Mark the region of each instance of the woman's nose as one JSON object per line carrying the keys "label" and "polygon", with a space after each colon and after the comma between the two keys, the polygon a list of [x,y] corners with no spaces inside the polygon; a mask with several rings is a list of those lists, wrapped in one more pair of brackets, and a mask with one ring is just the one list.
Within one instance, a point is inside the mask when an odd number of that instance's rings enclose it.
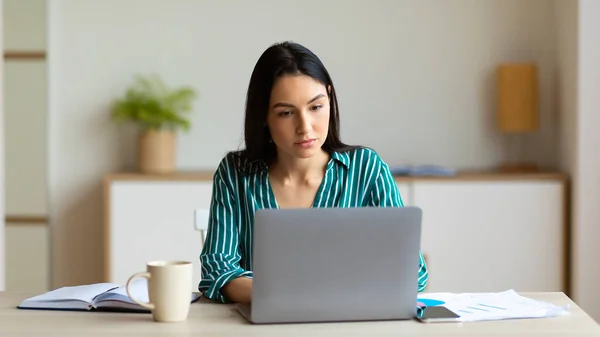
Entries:
{"label": "woman's nose", "polygon": [[297,132],[300,134],[305,134],[311,131],[312,127],[311,120],[310,122],[310,118],[307,113],[303,113],[298,115],[299,116],[298,121],[297,128]]}

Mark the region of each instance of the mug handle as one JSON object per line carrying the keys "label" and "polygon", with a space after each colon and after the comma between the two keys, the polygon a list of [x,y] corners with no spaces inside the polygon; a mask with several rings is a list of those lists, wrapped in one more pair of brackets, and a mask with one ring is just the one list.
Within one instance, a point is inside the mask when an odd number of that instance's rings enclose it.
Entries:
{"label": "mug handle", "polygon": [[151,277],[150,273],[146,272],[140,272],[131,276],[128,280],[126,284],[126,290],[128,295],[133,301],[141,306],[146,308],[150,310],[154,310],[156,306],[152,303],[141,302],[132,296],[130,290],[130,285],[135,278],[140,277],[144,277],[148,279],[148,281],[149,281]]}

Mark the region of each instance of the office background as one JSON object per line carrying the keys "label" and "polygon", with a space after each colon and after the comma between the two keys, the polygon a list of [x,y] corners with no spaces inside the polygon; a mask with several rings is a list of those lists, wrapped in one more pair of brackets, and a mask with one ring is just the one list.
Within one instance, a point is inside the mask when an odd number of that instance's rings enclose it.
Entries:
{"label": "office background", "polygon": [[224,153],[240,146],[246,86],[253,66],[261,52],[273,42],[290,39],[305,44],[320,56],[331,73],[339,93],[343,138],[349,142],[372,146],[393,166],[407,164],[435,164],[460,169],[491,169],[505,159],[506,137],[495,128],[494,68],[502,62],[527,60],[538,64],[540,89],[540,129],[525,139],[525,155],[542,166],[568,173],[571,181],[570,205],[572,295],[585,310],[600,319],[600,266],[594,259],[600,252],[593,239],[600,236],[599,183],[600,157],[596,152],[600,139],[593,125],[600,125],[598,89],[600,82],[599,4],[593,0],[569,0],[333,1],[218,1],[173,1],[3,0],[3,78],[4,152],[6,235],[6,270],[29,270],[21,279],[6,275],[6,288],[12,284],[38,289],[99,281],[103,263],[102,229],[103,205],[102,179],[109,172],[135,170],[136,161],[134,130],[117,128],[108,118],[108,106],[131,83],[134,74],[156,72],[172,85],[193,85],[199,92],[190,132],[178,136],[177,165],[180,170],[213,170]]}

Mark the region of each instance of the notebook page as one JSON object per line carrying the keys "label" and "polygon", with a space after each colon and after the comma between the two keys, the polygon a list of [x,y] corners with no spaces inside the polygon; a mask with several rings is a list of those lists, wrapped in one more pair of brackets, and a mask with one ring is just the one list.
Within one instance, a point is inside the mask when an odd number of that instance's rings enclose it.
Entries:
{"label": "notebook page", "polygon": [[[138,300],[144,302],[149,302],[147,279],[143,278],[138,278],[133,281],[130,286],[131,295]],[[111,300],[126,302],[130,303],[134,303],[129,297],[126,290],[126,286],[122,286],[99,296],[96,300],[96,302]]]}
{"label": "notebook page", "polygon": [[27,301],[44,301],[48,302],[55,301],[60,301],[79,300],[91,303],[92,299],[99,294],[119,286],[118,284],[108,283],[100,283],[94,284],[76,286],[64,287],[56,289],[40,295],[35,296],[26,300]]}

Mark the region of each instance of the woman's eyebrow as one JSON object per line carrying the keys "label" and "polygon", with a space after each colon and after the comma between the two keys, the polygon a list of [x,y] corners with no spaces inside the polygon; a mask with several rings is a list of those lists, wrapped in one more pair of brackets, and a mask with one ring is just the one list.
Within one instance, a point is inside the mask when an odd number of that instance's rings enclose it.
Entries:
{"label": "woman's eyebrow", "polygon": [[[272,108],[283,107],[294,107],[294,105],[290,103],[281,102],[277,102],[279,103],[274,104]],[[307,104],[309,104],[320,98],[324,97],[326,96],[322,93],[320,93],[307,102]]]}

